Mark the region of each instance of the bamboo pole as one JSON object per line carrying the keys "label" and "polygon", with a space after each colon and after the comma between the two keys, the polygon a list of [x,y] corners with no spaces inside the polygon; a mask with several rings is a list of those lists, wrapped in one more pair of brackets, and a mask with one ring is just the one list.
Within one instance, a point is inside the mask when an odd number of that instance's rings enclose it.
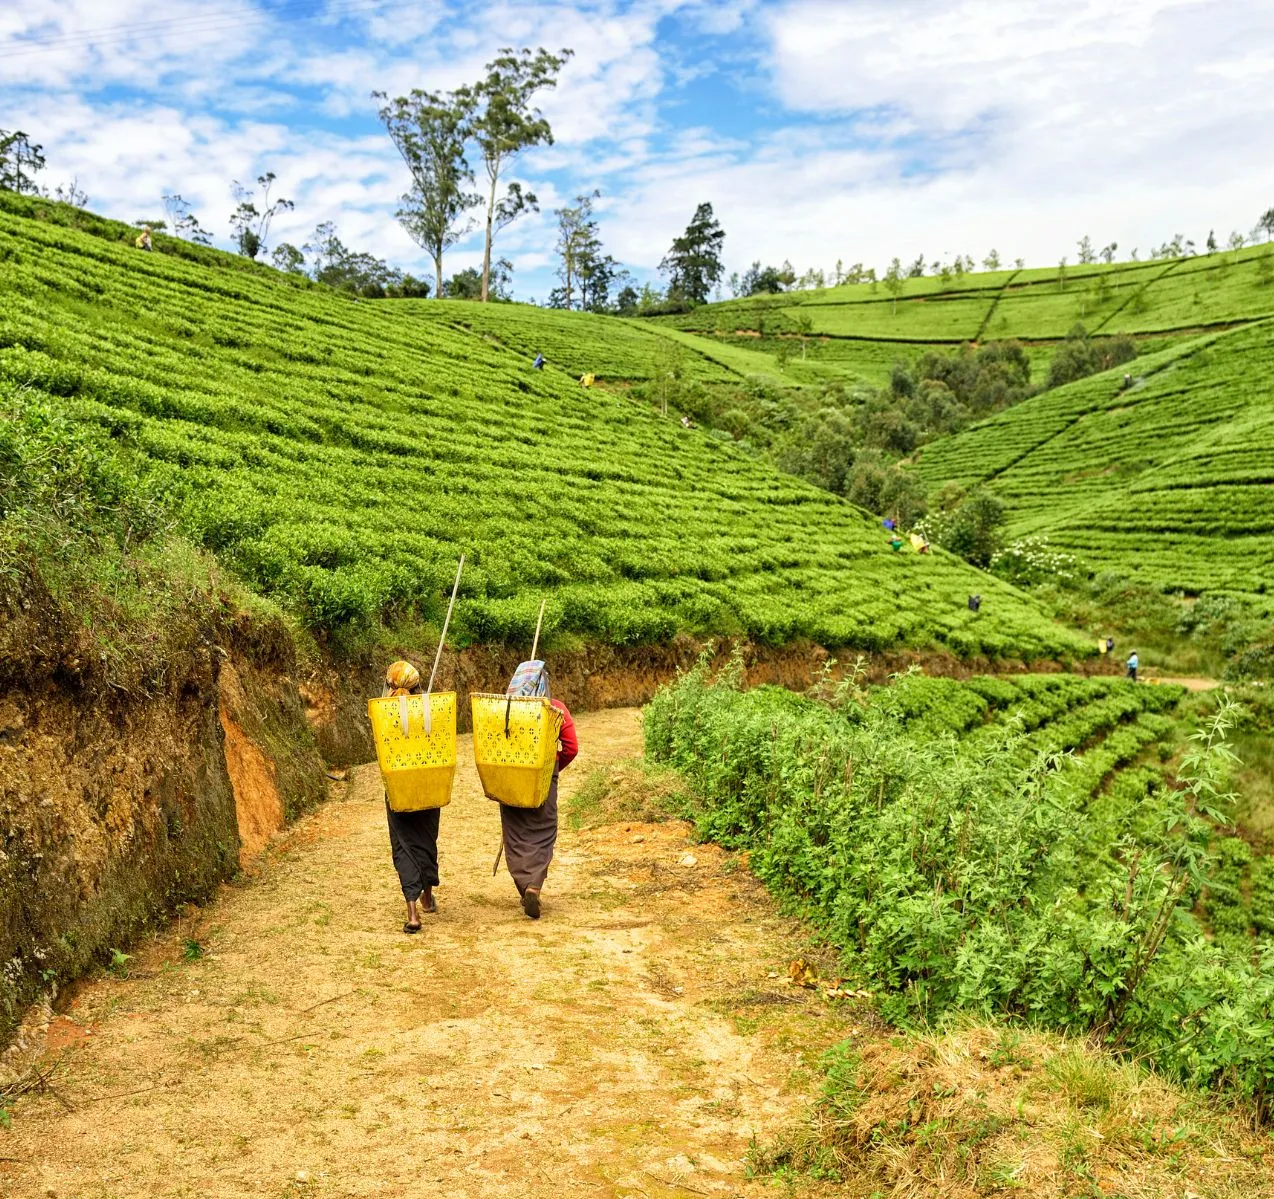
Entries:
{"label": "bamboo pole", "polygon": [[447,632],[457,595],[465,558],[463,552],[460,558],[455,580],[437,649],[428,687],[426,691],[426,696],[431,694],[438,670]]}
{"label": "bamboo pole", "polygon": [[539,611],[530,660],[536,660],[536,656],[546,602],[546,599],[542,599]]}

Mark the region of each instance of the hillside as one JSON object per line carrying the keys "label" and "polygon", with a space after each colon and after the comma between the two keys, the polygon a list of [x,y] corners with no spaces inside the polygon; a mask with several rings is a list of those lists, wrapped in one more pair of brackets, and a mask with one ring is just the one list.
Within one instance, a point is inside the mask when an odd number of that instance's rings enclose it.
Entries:
{"label": "hillside", "polygon": [[[539,597],[549,594],[548,635],[631,644],[664,640],[679,632],[739,634],[773,645],[804,637],[837,647],[942,646],[961,654],[1032,657],[1089,652],[1089,643],[1053,625],[1029,599],[948,556],[891,552],[875,519],[623,394],[583,391],[570,371],[530,369],[533,348],[554,359],[557,344],[588,346],[591,360],[636,375],[655,338],[626,324],[506,305],[487,308],[408,300],[362,303],[210,251],[135,251],[124,227],[96,220],[91,233],[20,215],[38,208],[21,201],[0,217],[0,377],[7,390],[44,398],[146,456],[154,485],[178,502],[184,529],[248,583],[318,630],[439,616],[459,553],[469,556],[454,630],[462,641],[529,642]],[[980,615],[968,613],[964,600],[974,590],[987,596]],[[710,377],[721,368],[703,358],[697,368]]]}
{"label": "hillside", "polygon": [[1096,569],[1116,570],[1163,589],[1198,593],[1220,590],[1265,593],[1274,583],[1274,328],[1267,321],[1248,328],[1196,338],[1181,347],[1137,360],[1135,385],[1124,391],[1121,369],[1048,391],[958,434],[926,445],[914,465],[933,488],[953,480],[965,488],[985,484],[1008,505],[1010,536],[1045,535]]}
{"label": "hillside", "polygon": [[1267,245],[1235,251],[1142,263],[1104,264],[974,273],[906,279],[896,302],[881,282],[745,298],[708,305],[683,315],[655,318],[657,322],[771,357],[784,341],[795,359],[784,366],[794,384],[845,374],[879,385],[897,358],[908,359],[930,346],[955,346],[965,342],[1016,339],[1027,342],[1042,375],[1053,347],[1079,322],[1095,335],[1127,334],[1152,349],[1206,330],[1242,323],[1274,314],[1274,251]]}

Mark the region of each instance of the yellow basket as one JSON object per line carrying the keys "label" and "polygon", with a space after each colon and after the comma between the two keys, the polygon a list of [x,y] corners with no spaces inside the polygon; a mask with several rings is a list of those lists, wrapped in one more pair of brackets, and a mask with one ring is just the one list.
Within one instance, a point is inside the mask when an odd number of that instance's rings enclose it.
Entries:
{"label": "yellow basket", "polygon": [[[393,811],[404,812],[444,807],[450,802],[456,763],[456,693],[446,692],[421,695],[370,699],[368,711],[389,806]],[[426,699],[428,703],[428,728],[426,724]]]}
{"label": "yellow basket", "polygon": [[471,694],[475,761],[484,792],[488,798],[512,807],[533,808],[541,806],[547,798],[556,762],[562,715],[546,699],[539,697],[511,697],[500,694]]}

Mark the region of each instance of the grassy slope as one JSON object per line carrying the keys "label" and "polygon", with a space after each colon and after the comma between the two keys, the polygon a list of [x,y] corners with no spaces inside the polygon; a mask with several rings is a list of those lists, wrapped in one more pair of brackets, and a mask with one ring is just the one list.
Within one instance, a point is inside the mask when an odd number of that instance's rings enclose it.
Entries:
{"label": "grassy slope", "polygon": [[[958,651],[1026,656],[1088,651],[1088,644],[1047,621],[1031,601],[945,555],[892,554],[871,517],[622,397],[580,391],[571,372],[530,370],[527,321],[544,319],[544,335],[591,348],[590,358],[638,376],[650,352],[648,337],[628,325],[505,306],[484,310],[416,301],[356,302],[209,251],[190,259],[137,252],[104,222],[92,235],[11,214],[0,215],[0,378],[49,396],[143,450],[183,506],[188,529],[250,583],[319,627],[374,618],[436,617],[458,553],[470,555],[456,627],[461,638],[520,641],[529,637],[539,596],[550,593],[549,636],[571,634],[623,643],[661,639],[679,631],[741,633],[776,644],[801,636],[864,648],[941,644]],[[964,609],[969,590],[988,597],[979,618]],[[483,321],[485,335],[457,328]]]}
{"label": "grassy slope", "polygon": [[[1061,278],[1057,268],[976,273],[944,282],[936,276],[907,280],[896,305],[881,284],[861,284],[729,301],[651,323],[727,340],[773,362],[773,334],[796,335],[804,318],[810,321],[810,357],[830,370],[880,385],[897,357],[911,358],[930,345],[954,345],[965,341],[1019,339],[1037,343],[1034,356],[1046,363],[1052,346],[1080,322],[1095,334],[1127,333],[1142,341],[1180,336],[1274,314],[1274,286],[1268,273],[1274,253],[1269,246],[1253,246],[1241,251],[1147,263],[1071,266]],[[774,366],[795,385],[818,380],[811,373]],[[734,336],[759,330],[772,335],[764,344]]]}
{"label": "grassy slope", "polygon": [[1168,589],[1263,591],[1274,583],[1274,327],[1262,322],[1250,328],[1198,338],[1184,346],[1141,359],[1135,367],[1141,379],[1129,392],[1121,389],[1122,368],[1041,395],[957,435],[925,446],[916,465],[929,482],[986,483],[1008,503],[1013,534],[1044,534],[1097,567],[1116,568]]}

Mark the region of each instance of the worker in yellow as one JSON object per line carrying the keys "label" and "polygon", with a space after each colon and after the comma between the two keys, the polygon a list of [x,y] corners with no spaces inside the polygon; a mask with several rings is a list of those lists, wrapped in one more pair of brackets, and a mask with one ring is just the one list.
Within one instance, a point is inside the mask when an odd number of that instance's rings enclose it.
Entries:
{"label": "worker in yellow", "polygon": [[930,545],[928,541],[923,535],[913,531],[909,536],[910,542],[917,553],[923,554],[928,553],[930,549]]}
{"label": "worker in yellow", "polygon": [[[403,926],[403,933],[414,934],[421,930],[421,914],[435,914],[438,909],[433,890],[439,883],[437,843],[440,819],[440,808],[395,812],[386,801],[386,806],[392,859],[406,903],[406,921]],[[387,669],[382,696],[420,695],[423,689],[420,673],[410,662],[399,660]]]}
{"label": "worker in yellow", "polygon": [[153,249],[152,242],[152,232],[149,226],[143,226],[142,231],[135,240],[135,247],[141,250],[150,251]]}
{"label": "worker in yellow", "polygon": [[595,379],[595,375],[590,372],[581,376],[580,383],[584,388],[590,388],[594,385]]}

